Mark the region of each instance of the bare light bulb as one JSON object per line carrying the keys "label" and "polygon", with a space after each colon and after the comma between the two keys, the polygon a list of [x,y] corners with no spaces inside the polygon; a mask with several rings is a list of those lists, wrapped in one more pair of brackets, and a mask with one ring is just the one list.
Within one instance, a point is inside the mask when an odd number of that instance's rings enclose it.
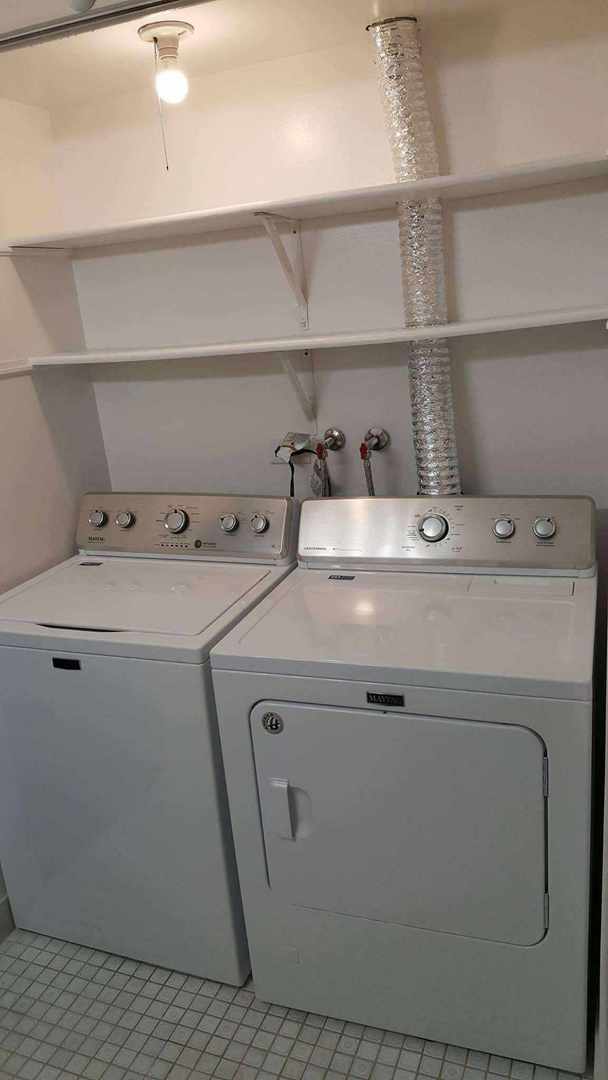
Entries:
{"label": "bare light bulb", "polygon": [[169,65],[165,64],[159,68],[155,78],[156,91],[160,100],[168,104],[178,104],[184,101],[188,94],[189,88],[189,82],[187,77],[182,70],[172,64]]}
{"label": "bare light bulb", "polygon": [[145,24],[137,31],[142,40],[153,45],[156,65],[155,86],[159,101],[173,105],[184,102],[189,90],[189,81],[179,64],[179,48],[181,39],[193,33],[194,28],[190,23],[174,20],[166,20],[159,22]]}

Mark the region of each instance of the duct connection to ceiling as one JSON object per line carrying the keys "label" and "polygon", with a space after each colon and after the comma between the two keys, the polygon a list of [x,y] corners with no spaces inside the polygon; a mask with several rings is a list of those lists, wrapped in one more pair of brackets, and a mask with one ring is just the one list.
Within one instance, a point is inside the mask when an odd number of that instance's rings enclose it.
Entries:
{"label": "duct connection to ceiling", "polygon": [[[424,86],[417,21],[414,17],[401,17],[373,23],[368,27],[373,39],[396,176],[399,181],[416,180],[437,175],[439,170],[436,142]],[[449,347],[445,339],[423,339],[409,344],[409,372],[414,444],[420,494],[460,494],[461,488],[455,431]],[[442,206],[437,198],[420,200],[404,200],[398,203],[399,235],[406,325],[418,327],[444,324],[447,320],[442,217]]]}

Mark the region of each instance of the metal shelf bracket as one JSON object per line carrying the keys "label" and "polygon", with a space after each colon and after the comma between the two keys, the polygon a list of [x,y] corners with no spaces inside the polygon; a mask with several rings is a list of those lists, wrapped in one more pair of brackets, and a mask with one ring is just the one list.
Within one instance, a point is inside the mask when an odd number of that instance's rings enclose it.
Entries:
{"label": "metal shelf bracket", "polygon": [[[269,238],[288,285],[294,296],[299,310],[299,319],[301,327],[308,330],[309,322],[307,288],[304,268],[300,221],[275,214],[263,212],[256,212],[255,216],[259,218]],[[290,258],[279,230],[280,223],[288,226],[294,239],[294,257]]]}
{"label": "metal shelf bracket", "polygon": [[[287,353],[279,353],[278,356],[284,371],[287,376],[298,399],[300,405],[307,419],[312,422],[316,422],[317,416],[317,409],[316,396],[314,392],[314,373],[313,376],[313,393],[309,394],[302,384],[300,377],[293,364],[291,356]],[[304,358],[312,361],[310,349],[303,352]]]}

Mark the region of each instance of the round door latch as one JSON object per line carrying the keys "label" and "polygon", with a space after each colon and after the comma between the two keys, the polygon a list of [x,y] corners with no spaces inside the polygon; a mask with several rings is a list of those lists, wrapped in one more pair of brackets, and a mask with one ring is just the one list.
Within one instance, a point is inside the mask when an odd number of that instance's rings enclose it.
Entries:
{"label": "round door latch", "polygon": [[263,715],[262,720],[262,724],[265,730],[270,733],[281,733],[284,728],[284,723],[282,718],[278,713],[270,712]]}

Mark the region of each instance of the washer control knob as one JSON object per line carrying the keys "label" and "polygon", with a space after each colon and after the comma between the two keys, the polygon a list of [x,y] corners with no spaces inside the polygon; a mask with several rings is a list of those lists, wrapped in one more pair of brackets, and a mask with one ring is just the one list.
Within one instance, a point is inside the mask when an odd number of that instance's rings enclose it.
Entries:
{"label": "washer control knob", "polygon": [[262,534],[269,528],[269,520],[265,515],[256,513],[250,518],[250,527],[253,532],[257,534]]}
{"label": "washer control knob", "polygon": [[91,527],[98,529],[103,527],[107,524],[108,516],[105,510],[95,509],[90,512],[88,519],[88,522]]}
{"label": "washer control knob", "polygon": [[444,516],[437,514],[430,514],[423,518],[419,525],[419,533],[425,541],[434,543],[442,540],[447,536],[449,529],[449,524]]}
{"label": "washer control knob", "polygon": [[127,510],[118,512],[115,519],[115,525],[124,530],[131,528],[135,523],[135,514],[132,512]]}
{"label": "washer control knob", "polygon": [[540,539],[550,539],[555,536],[557,529],[554,519],[549,516],[542,516],[537,518],[534,522],[532,529],[535,536]]}
{"label": "washer control knob", "polygon": [[182,509],[177,508],[170,511],[165,515],[164,526],[171,534],[178,534],[182,532],[188,527],[189,519],[187,512]]}
{"label": "washer control knob", "polygon": [[494,522],[493,531],[496,537],[500,539],[509,539],[515,534],[515,525],[512,519],[504,517],[500,517]]}
{"label": "washer control knob", "polygon": [[220,527],[223,532],[229,534],[235,532],[239,526],[239,520],[237,515],[233,513],[222,514],[220,518]]}

